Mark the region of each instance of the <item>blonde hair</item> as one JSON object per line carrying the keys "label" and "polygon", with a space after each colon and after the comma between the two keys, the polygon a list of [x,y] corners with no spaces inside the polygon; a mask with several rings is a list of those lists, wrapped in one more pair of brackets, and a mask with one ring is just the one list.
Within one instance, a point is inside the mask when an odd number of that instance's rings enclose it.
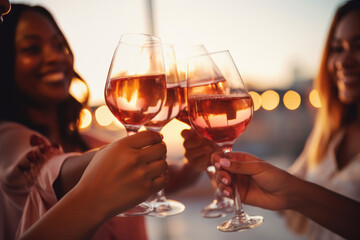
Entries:
{"label": "blonde hair", "polygon": [[329,54],[331,41],[336,27],[339,21],[348,13],[356,9],[360,10],[360,1],[350,1],[339,7],[335,14],[328,33],[318,73],[314,81],[314,88],[318,90],[321,102],[321,107],[316,117],[315,123],[307,152],[309,164],[318,164],[323,158],[329,145],[330,141],[339,129],[349,124],[353,120],[354,112],[356,115],[356,110],[354,110],[353,106],[344,104],[338,99],[338,92],[336,84],[332,79],[327,68]]}

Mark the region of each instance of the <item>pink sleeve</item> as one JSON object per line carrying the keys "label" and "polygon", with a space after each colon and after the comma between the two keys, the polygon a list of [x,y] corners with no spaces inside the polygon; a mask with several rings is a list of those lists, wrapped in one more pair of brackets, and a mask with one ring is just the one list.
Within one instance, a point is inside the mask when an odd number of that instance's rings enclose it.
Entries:
{"label": "pink sleeve", "polygon": [[[56,144],[52,144],[43,136],[39,133],[31,130],[20,124],[8,122],[0,122],[0,129],[0,191],[4,200],[1,204],[8,207],[5,211],[8,220],[0,218],[0,224],[6,228],[17,229],[17,236],[22,233],[28,228],[53,205],[57,202],[56,195],[53,188],[53,184],[59,174],[64,161],[70,156],[77,155],[80,153],[71,153],[65,154],[60,146]],[[7,235],[13,236],[14,232]],[[14,220],[9,222],[9,218]]]}
{"label": "pink sleeve", "polygon": [[17,232],[17,236],[20,236],[55,204],[56,204],[58,200],[54,191],[53,186],[54,182],[58,176],[63,163],[67,158],[74,155],[78,155],[78,153],[70,153],[66,154],[63,154],[53,157],[42,166],[41,170],[30,191],[24,207],[23,212],[18,228]]}

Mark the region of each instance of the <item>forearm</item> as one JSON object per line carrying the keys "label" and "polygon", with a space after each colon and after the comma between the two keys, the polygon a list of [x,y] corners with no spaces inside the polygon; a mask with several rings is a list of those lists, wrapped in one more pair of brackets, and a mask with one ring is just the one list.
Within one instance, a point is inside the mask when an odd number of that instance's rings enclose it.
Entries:
{"label": "forearm", "polygon": [[96,152],[96,149],[85,153],[81,155],[69,157],[69,158],[65,160],[61,169],[58,177],[54,183],[53,187],[59,200],[61,198],[68,192],[77,184],[86,168]]}
{"label": "forearm", "polygon": [[318,185],[314,184],[298,179],[296,179],[290,195],[289,202],[290,208],[299,212],[326,228],[342,236],[347,239],[357,239],[360,235],[360,229],[358,226],[358,220],[360,217],[360,202],[358,202],[331,191]]}
{"label": "forearm", "polygon": [[[71,239],[75,240],[84,239],[90,239],[91,237],[102,223],[106,221],[106,215],[99,211],[100,207],[93,204],[90,196],[88,196],[86,190],[81,192],[75,188],[67,194],[29,229],[21,236],[20,240],[33,239],[43,240],[48,239],[58,240],[65,239]],[[90,199],[89,201],[84,201],[84,199]]]}

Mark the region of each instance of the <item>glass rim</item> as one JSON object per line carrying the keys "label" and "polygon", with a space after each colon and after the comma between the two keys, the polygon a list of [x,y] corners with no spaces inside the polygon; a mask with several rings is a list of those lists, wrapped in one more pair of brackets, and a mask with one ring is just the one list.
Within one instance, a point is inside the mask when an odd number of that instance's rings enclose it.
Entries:
{"label": "glass rim", "polygon": [[[124,44],[132,46],[141,46],[143,47],[163,45],[161,38],[150,34],[144,33],[124,33],[122,34],[121,34],[118,44]],[[127,36],[134,36],[132,37],[137,41],[133,42],[123,38]],[[134,37],[138,36],[135,39]]]}
{"label": "glass rim", "polygon": [[230,51],[228,50],[220,50],[218,51],[203,53],[198,55],[192,56],[188,58],[188,62],[190,59],[206,56],[213,55],[223,53],[229,53],[227,54],[231,56]]}

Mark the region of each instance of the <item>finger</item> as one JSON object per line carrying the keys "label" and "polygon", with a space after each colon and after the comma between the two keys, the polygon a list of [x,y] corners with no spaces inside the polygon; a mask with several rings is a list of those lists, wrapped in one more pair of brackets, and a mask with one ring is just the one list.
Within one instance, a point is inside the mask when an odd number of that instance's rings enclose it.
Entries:
{"label": "finger", "polygon": [[207,157],[208,154],[209,161],[210,163],[210,156],[211,150],[204,146],[205,147],[194,149],[188,149],[186,150],[185,155],[187,159],[195,159]]}
{"label": "finger", "polygon": [[150,145],[156,144],[162,142],[162,135],[153,131],[143,131],[127,137],[121,140],[126,141],[127,145],[133,148],[140,149]]}
{"label": "finger", "polygon": [[152,180],[152,190],[155,192],[157,192],[164,188],[166,183],[166,179],[167,179],[165,175],[160,175],[162,176],[157,177]]}
{"label": "finger", "polygon": [[222,168],[232,173],[251,175],[255,175],[260,173],[263,172],[266,166],[264,165],[269,164],[264,161],[252,155],[247,153],[237,152],[233,152],[232,151],[231,156],[227,156],[227,158],[222,157],[223,155],[219,153],[216,153],[212,155],[212,159],[214,163],[214,165]]}
{"label": "finger", "polygon": [[181,135],[184,139],[188,139],[194,136],[195,135],[195,131],[191,129],[185,129],[181,131]]}
{"label": "finger", "polygon": [[139,150],[139,151],[141,155],[140,157],[141,161],[145,162],[149,163],[147,162],[157,161],[157,160],[166,158],[167,149],[165,144],[164,142],[160,142],[160,143],[153,145],[147,147]]}
{"label": "finger", "polygon": [[164,160],[158,160],[160,161],[156,161],[149,163],[146,170],[147,170],[147,174],[150,179],[153,179],[165,174],[166,174],[166,170],[168,169],[168,165],[166,161]]}
{"label": "finger", "polygon": [[232,181],[231,175],[227,172],[223,170],[219,170],[221,171],[217,171],[217,182],[220,183],[227,185],[230,185]]}

